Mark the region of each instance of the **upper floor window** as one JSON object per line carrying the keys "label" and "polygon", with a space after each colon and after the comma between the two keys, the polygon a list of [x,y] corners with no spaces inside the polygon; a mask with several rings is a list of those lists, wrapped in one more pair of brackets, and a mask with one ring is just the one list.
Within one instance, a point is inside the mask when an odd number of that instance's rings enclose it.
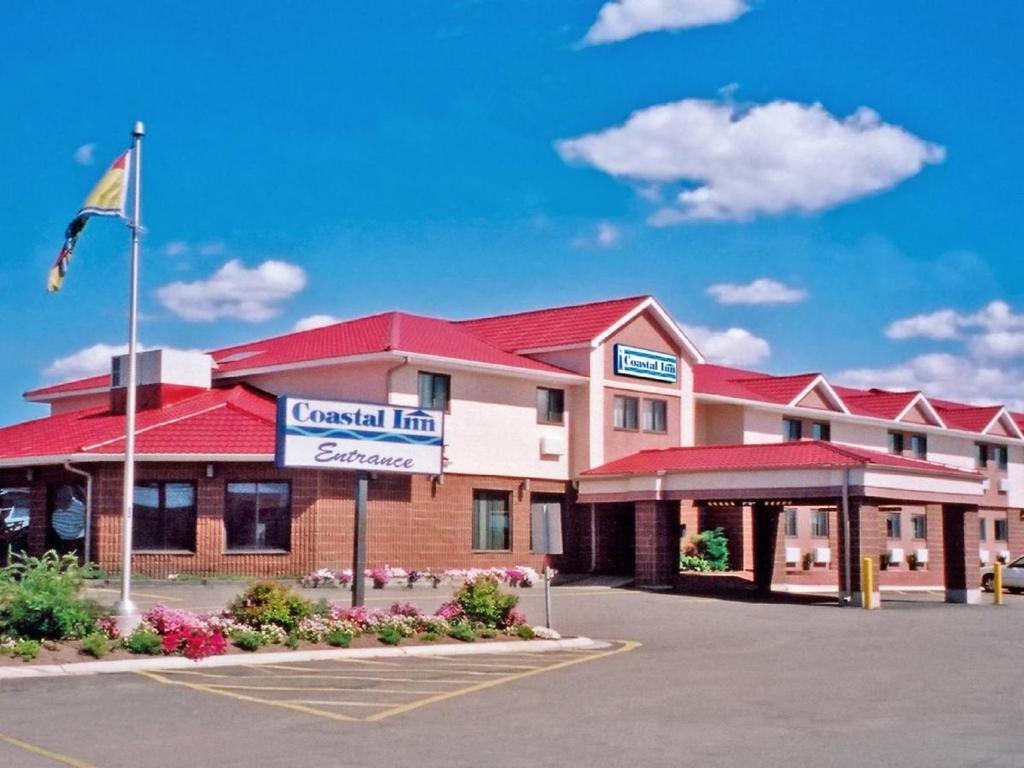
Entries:
{"label": "upper floor window", "polygon": [[613,402],[613,411],[614,427],[618,429],[634,430],[638,429],[638,418],[639,402],[637,398],[626,396],[616,395]]}
{"label": "upper floor window", "polygon": [[830,424],[826,422],[813,422],[811,426],[812,439],[820,441],[830,441],[831,437]]}
{"label": "upper floor window", "polygon": [[188,482],[140,482],[135,485],[133,496],[133,547],[143,550],[177,550],[194,552],[196,543],[196,499],[195,486]]}
{"label": "upper floor window", "polygon": [[888,539],[900,539],[902,536],[902,516],[901,512],[888,512],[886,518],[886,534]]}
{"label": "upper floor window", "polygon": [[811,510],[811,536],[823,538],[828,536],[829,530],[828,510],[823,509]]}
{"label": "upper floor window", "polygon": [[925,460],[927,457],[927,435],[915,434],[911,436],[911,451],[913,456],[918,459]]}
{"label": "upper floor window", "polygon": [[982,469],[987,467],[989,459],[989,446],[985,444],[979,443],[975,445],[976,465],[977,467]]}
{"label": "upper floor window", "polygon": [[667,402],[663,400],[657,400],[645,399],[643,403],[643,430],[650,432],[656,432],[663,433],[667,431]]}
{"label": "upper floor window", "polygon": [[537,391],[537,418],[540,423],[553,424],[564,424],[564,391],[560,389],[554,389],[539,387]]}
{"label": "upper floor window", "polygon": [[418,375],[418,385],[419,407],[445,411],[449,411],[450,397],[450,375],[437,373],[425,372],[420,371]]}
{"label": "upper floor window", "polygon": [[904,451],[904,434],[897,432],[888,432],[888,452],[891,454],[902,455]]}
{"label": "upper floor window", "polygon": [[802,437],[802,423],[795,419],[783,418],[783,437],[784,441],[799,441]]}
{"label": "upper floor window", "polygon": [[1004,445],[997,445],[993,447],[993,455],[997,468],[1001,470],[1006,470],[1008,466],[1008,447]]}
{"label": "upper floor window", "polygon": [[785,531],[784,535],[788,537],[795,537],[798,535],[797,522],[797,508],[784,508],[784,513]]}

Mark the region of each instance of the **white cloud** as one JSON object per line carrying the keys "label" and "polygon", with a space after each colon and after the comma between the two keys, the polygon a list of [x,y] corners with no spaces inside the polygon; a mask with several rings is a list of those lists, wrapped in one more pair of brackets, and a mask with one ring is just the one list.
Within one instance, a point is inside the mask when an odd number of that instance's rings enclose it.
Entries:
{"label": "white cloud", "polygon": [[174,257],[185,256],[191,251],[191,246],[186,241],[174,240],[163,245],[159,251],[166,256]]}
{"label": "white cloud", "polygon": [[920,172],[925,165],[944,161],[945,148],[922,140],[900,127],[882,122],[878,114],[865,106],[839,120],[818,104],[804,104],[781,100],[742,109],[734,103],[689,99],[638,110],[623,125],[555,143],[564,161],[587,163],[611,175],[645,183],[686,185],[671,205],[655,212],[648,221],[659,226],[696,221],[748,220],[759,215],[821,211],[886,189]]}
{"label": "white cloud", "polygon": [[579,237],[573,240],[572,245],[577,248],[612,248],[618,245],[621,240],[622,234],[622,229],[607,221],[603,221],[598,223],[592,236],[583,237]]}
{"label": "white cloud", "polygon": [[625,40],[641,34],[661,30],[675,30],[731,22],[750,9],[747,0],[610,0],[601,7],[596,20],[583,39],[584,44],[596,45]]}
{"label": "white cloud", "polygon": [[97,145],[94,143],[87,143],[78,147],[74,153],[74,160],[81,165],[86,166],[94,165],[94,155]]}
{"label": "white cloud", "polygon": [[300,266],[270,259],[253,269],[246,268],[237,258],[225,264],[208,279],[191,282],[175,282],[157,289],[157,296],[162,305],[182,319],[192,322],[211,322],[221,318],[235,318],[250,322],[262,322],[280,313],[280,305],[302,290],[306,284],[306,274]]}
{"label": "white cloud", "polygon": [[885,333],[889,338],[899,340],[918,338],[938,340],[964,340],[973,354],[980,357],[1014,357],[1024,355],[1024,314],[1018,314],[1004,301],[993,301],[976,312],[967,314],[948,308],[896,320],[886,328]]}
{"label": "white cloud", "polygon": [[771,355],[771,345],[764,339],[756,336],[743,328],[713,329],[703,326],[682,325],[682,329],[701,351],[709,362],[725,365],[748,366],[760,364]]}
{"label": "white cloud", "polygon": [[294,325],[293,330],[297,332],[309,330],[326,326],[341,322],[339,319],[327,314],[316,314],[299,319]]}
{"label": "white cloud", "polygon": [[200,243],[197,247],[199,255],[205,256],[222,255],[226,250],[226,244],[220,241],[211,241],[209,242]]}
{"label": "white cloud", "polygon": [[718,303],[728,305],[760,305],[797,303],[807,298],[807,292],[801,289],[795,288],[778,281],[768,278],[758,278],[748,284],[721,283],[710,286],[707,291]]}

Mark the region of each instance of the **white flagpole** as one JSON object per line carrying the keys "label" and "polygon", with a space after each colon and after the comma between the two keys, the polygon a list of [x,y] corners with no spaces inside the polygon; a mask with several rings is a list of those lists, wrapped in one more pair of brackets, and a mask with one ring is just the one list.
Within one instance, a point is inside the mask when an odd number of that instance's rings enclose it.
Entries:
{"label": "white flagpole", "polygon": [[129,322],[128,366],[126,388],[125,452],[122,509],[122,567],[120,600],[115,604],[115,612],[129,630],[137,611],[130,594],[131,585],[134,477],[135,473],[136,376],[137,319],[137,300],[141,198],[141,146],[144,129],[143,122],[136,122],[132,132],[131,166],[133,175],[133,212],[130,224],[131,234],[130,302]]}

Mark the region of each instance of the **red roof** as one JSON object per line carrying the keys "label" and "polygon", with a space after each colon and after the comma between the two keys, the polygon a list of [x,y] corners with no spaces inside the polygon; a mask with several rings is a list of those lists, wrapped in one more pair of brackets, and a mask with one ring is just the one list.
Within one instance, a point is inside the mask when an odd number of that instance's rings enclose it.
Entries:
{"label": "red roof", "polygon": [[820,373],[806,373],[784,376],[779,376],[712,364],[699,364],[694,367],[694,392],[700,394],[713,394],[785,405],[789,403],[807,387]]}
{"label": "red roof", "polygon": [[895,420],[920,393],[916,391],[889,391],[878,389],[863,390],[840,386],[833,386],[852,414]]}
{"label": "red roof", "polygon": [[83,391],[93,389],[104,390],[110,387],[111,379],[110,374],[102,374],[97,376],[61,383],[32,390],[25,393],[25,397],[32,397],[52,395]]}
{"label": "red roof", "polygon": [[[244,386],[237,385],[229,388],[209,390],[161,408],[139,410],[136,423],[136,449],[139,454],[273,454],[275,449],[275,398]],[[103,405],[25,422],[0,429],[0,457],[7,459],[47,456],[69,456],[73,454],[117,454],[123,452],[126,417]]]}
{"label": "red roof", "polygon": [[769,444],[715,445],[641,451],[587,471],[583,475],[649,474],[660,471],[673,472],[722,471],[772,469],[880,466],[911,470],[973,476],[978,476],[977,472],[955,468],[940,464],[820,441],[797,441]]}
{"label": "red roof", "polygon": [[645,295],[578,305],[551,308],[456,322],[460,327],[476,334],[506,351],[516,351],[588,343],[650,297]]}
{"label": "red roof", "polygon": [[989,406],[973,406],[942,400],[930,400],[933,406],[949,428],[982,433],[1004,406],[999,405]]}

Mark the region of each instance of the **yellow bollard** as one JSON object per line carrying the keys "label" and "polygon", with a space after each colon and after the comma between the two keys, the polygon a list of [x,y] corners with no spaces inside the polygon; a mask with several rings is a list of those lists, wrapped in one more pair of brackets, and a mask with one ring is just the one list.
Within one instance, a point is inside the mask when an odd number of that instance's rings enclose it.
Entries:
{"label": "yellow bollard", "polygon": [[1003,605],[1002,572],[1003,564],[997,560],[993,567],[993,605]]}
{"label": "yellow bollard", "polygon": [[873,593],[873,560],[869,557],[863,557],[861,563],[862,606],[865,609],[872,609]]}

